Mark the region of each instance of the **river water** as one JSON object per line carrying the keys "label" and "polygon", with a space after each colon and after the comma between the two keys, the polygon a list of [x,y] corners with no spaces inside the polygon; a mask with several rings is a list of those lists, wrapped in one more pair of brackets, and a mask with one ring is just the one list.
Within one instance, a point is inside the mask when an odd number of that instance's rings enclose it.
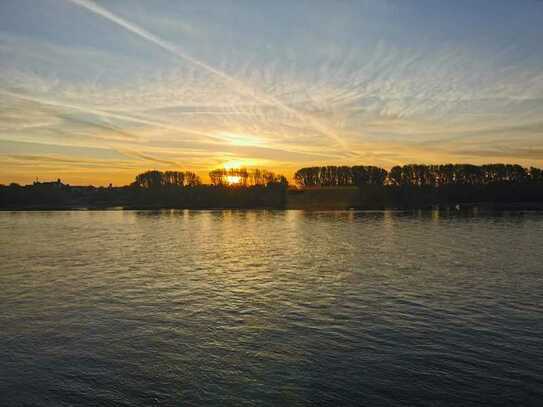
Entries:
{"label": "river water", "polygon": [[543,213],[512,213],[233,211],[70,211],[66,212],[2,212],[0,218],[0,406],[38,406],[257,405],[261,406],[350,405],[543,405]]}

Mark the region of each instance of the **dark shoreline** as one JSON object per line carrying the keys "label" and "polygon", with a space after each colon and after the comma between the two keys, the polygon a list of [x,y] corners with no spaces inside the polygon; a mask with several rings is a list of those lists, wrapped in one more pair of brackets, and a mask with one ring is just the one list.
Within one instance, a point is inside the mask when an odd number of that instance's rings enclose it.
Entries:
{"label": "dark shoreline", "polygon": [[224,185],[168,186],[152,188],[145,188],[134,186],[100,188],[90,187],[75,187],[63,184],[59,181],[52,183],[39,183],[28,186],[0,186],[0,210],[17,211],[48,210],[149,210],[172,209],[208,210],[217,209],[256,209],[345,210],[353,209],[358,210],[430,210],[434,209],[453,210],[476,208],[483,210],[543,210],[543,182],[536,181],[524,182],[501,182],[486,184],[453,184],[441,186],[411,186],[375,185],[293,188],[284,183],[271,183],[260,185],[229,187]]}
{"label": "dark shoreline", "polygon": [[235,210],[237,211],[250,210],[275,211],[301,210],[306,211],[370,211],[374,212],[391,211],[399,211],[403,212],[418,211],[433,211],[458,212],[478,210],[487,211],[543,211],[543,202],[534,202],[500,203],[485,202],[483,203],[461,203],[457,205],[439,206],[441,205],[416,207],[398,207],[376,208],[354,207],[345,208],[343,207],[324,206],[298,207],[294,208],[286,207],[221,207],[217,206],[203,207],[185,207],[161,205],[157,206],[148,205],[138,206],[49,206],[23,207],[6,207],[0,208],[0,212],[27,212],[50,211],[147,211],[174,210],[207,211]]}

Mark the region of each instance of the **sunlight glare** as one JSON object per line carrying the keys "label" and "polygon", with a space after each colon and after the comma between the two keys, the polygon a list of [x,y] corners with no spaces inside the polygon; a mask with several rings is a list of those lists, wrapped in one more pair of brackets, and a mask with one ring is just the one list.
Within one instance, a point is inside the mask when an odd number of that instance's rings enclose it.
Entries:
{"label": "sunlight glare", "polygon": [[227,175],[226,180],[229,185],[233,185],[238,184],[241,182],[241,176],[228,176]]}

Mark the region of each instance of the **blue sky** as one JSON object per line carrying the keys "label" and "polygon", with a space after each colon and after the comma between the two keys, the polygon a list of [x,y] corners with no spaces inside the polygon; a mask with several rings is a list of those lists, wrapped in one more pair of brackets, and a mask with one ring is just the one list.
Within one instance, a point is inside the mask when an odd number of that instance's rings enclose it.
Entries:
{"label": "blue sky", "polygon": [[538,0],[500,1],[363,0],[355,1],[177,1],[3,0],[0,5],[0,182],[30,182],[36,178],[62,178],[71,183],[122,184],[130,181],[138,171],[149,169],[194,169],[202,175],[224,164],[265,167],[290,175],[299,167],[318,164],[371,164],[385,167],[414,162],[510,162],[543,167],[543,2]]}

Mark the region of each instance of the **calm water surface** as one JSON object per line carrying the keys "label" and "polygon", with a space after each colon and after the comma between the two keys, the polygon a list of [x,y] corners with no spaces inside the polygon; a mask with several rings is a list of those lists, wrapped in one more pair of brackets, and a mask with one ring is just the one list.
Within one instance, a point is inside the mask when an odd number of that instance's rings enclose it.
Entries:
{"label": "calm water surface", "polygon": [[0,406],[274,405],[543,405],[543,213],[446,214],[441,213],[254,211],[171,211],[153,212],[107,211],[99,212],[38,212],[0,213]]}

